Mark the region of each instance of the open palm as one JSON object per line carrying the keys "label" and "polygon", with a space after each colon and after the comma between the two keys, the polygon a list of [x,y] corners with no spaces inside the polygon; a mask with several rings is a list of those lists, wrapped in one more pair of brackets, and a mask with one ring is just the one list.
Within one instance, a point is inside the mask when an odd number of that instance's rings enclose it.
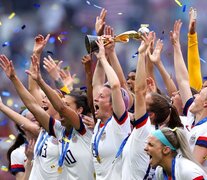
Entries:
{"label": "open palm", "polygon": [[10,78],[12,77],[15,76],[15,72],[14,67],[12,61],[11,61],[4,55],[0,55],[0,65],[3,70],[9,79]]}

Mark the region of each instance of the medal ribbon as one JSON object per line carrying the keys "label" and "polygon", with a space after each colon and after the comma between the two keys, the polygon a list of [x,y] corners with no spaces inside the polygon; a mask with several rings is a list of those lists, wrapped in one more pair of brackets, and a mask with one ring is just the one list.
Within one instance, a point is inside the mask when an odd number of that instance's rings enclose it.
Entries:
{"label": "medal ribbon", "polygon": [[[175,160],[176,162],[175,158],[175,156],[172,160],[172,180],[176,180],[175,177]],[[168,178],[167,174],[163,169],[164,180],[168,180]]]}
{"label": "medal ribbon", "polygon": [[48,133],[44,130],[42,133],[42,134],[37,144],[37,146],[35,152],[35,156],[36,156],[40,155],[41,151],[42,148],[45,142],[48,138],[49,137]]}

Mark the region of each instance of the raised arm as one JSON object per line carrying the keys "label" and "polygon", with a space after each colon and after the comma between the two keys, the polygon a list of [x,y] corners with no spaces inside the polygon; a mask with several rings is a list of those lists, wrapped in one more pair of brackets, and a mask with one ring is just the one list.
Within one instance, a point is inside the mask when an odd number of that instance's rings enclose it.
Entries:
{"label": "raised arm", "polygon": [[32,122],[28,119],[16,112],[8,107],[2,102],[1,97],[0,98],[0,111],[1,111],[6,115],[13,121],[21,127],[25,127],[23,128],[28,131],[33,134],[33,135],[37,137],[39,134],[39,130],[40,130],[39,126]]}
{"label": "raised arm", "polygon": [[[106,55],[111,65],[114,70],[115,71],[118,78],[120,82],[121,87],[125,89],[127,92],[129,96],[129,106],[130,108],[133,104],[133,97],[127,86],[127,82],[124,75],[123,71],[117,56],[115,49],[115,43],[116,42],[112,41],[105,47]],[[105,29],[105,34],[110,37],[114,37],[113,27],[112,29],[110,26],[106,26]]]}
{"label": "raised arm", "polygon": [[100,15],[96,17],[95,28],[97,35],[100,36],[104,34],[105,21],[107,10],[105,10],[104,7],[101,11]]}
{"label": "raised arm", "polygon": [[199,53],[198,45],[198,41],[196,29],[196,23],[197,13],[196,9],[191,7],[190,9],[189,16],[189,23],[188,42],[188,69],[190,85],[192,87],[199,91],[202,87],[202,80],[201,67]]}
{"label": "raised arm", "polygon": [[148,55],[151,62],[153,62],[158,69],[161,75],[167,89],[168,94],[171,98],[173,92],[176,92],[177,90],[176,86],[168,72],[166,70],[161,60],[161,53],[163,48],[163,44],[162,40],[158,39],[156,43],[156,45],[154,50],[152,54],[148,52]]}
{"label": "raised arm", "polygon": [[174,30],[170,32],[170,36],[171,40],[174,50],[174,63],[176,78],[178,86],[182,101],[183,105],[185,105],[188,100],[189,99],[193,96],[192,95],[190,88],[188,73],[183,57],[181,49],[180,40],[180,31],[182,24],[181,20],[176,20],[174,26]]}
{"label": "raised arm", "polygon": [[146,51],[149,45],[153,38],[152,32],[150,32],[149,35],[146,35],[142,36],[143,41],[142,41],[140,46],[138,50],[139,53],[137,67],[136,71],[135,86],[135,119],[138,119],[143,116],[146,112],[146,108],[145,97],[147,89],[146,78],[147,78],[146,75],[145,61],[145,57]]}
{"label": "raised arm", "polygon": [[[39,35],[35,37],[35,40],[33,49],[33,53],[31,57],[31,58],[35,58],[36,59],[40,62],[40,59],[42,52],[48,41],[50,36],[49,34],[48,34],[45,39],[42,35],[39,34]],[[40,91],[40,89],[36,83],[36,82],[31,79],[31,77],[28,77],[28,88],[29,92],[33,95],[39,104],[43,103],[42,102],[42,97]],[[30,67],[30,71],[33,71],[33,66],[31,62]]]}
{"label": "raised arm", "polygon": [[63,99],[61,99],[57,92],[54,90],[48,85],[46,83],[41,76],[39,69],[39,66],[37,61],[32,61],[34,68],[35,66],[35,70],[33,73],[28,71],[27,72],[38,84],[45,93],[48,98],[57,112],[59,112],[60,115],[65,118],[71,123],[67,126],[66,124],[66,129],[69,130],[70,130],[70,126],[71,124],[75,129],[79,129],[80,127],[80,123],[78,114],[65,103]]}
{"label": "raised arm", "polygon": [[15,87],[16,90],[22,100],[25,105],[29,110],[35,117],[38,122],[43,126],[45,130],[49,131],[49,119],[50,117],[44,109],[38,104],[36,100],[29,92],[24,86],[18,78],[15,72],[13,64],[5,55],[0,55],[0,65],[1,67],[4,71],[7,76],[11,81]]}
{"label": "raised arm", "polygon": [[96,53],[96,54],[98,61],[100,61],[103,67],[107,77],[107,79],[111,88],[112,92],[112,101],[113,111],[116,115],[119,120],[121,117],[124,113],[126,109],[125,106],[122,96],[121,92],[121,88],[119,80],[115,72],[111,66],[109,64],[107,60],[105,55],[105,51],[103,41],[101,38],[97,41],[97,45],[99,46],[99,53]]}
{"label": "raised arm", "polygon": [[89,105],[90,108],[94,118],[95,118],[95,114],[94,114],[95,112],[93,104],[93,92],[92,81],[93,77],[92,66],[92,59],[91,55],[88,54],[88,55],[83,56],[82,61],[82,63],[84,66],[86,78],[87,94],[88,101]]}

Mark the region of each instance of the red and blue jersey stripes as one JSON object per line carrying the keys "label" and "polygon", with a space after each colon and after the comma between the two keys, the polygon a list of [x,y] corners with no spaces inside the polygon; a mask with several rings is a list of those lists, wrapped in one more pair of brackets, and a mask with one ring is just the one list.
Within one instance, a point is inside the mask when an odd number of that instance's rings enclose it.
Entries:
{"label": "red and blue jersey stripes", "polygon": [[207,137],[201,136],[199,136],[196,142],[196,145],[201,146],[207,148]]}
{"label": "red and blue jersey stripes", "polygon": [[120,119],[118,119],[116,115],[113,113],[115,119],[118,124],[120,125],[124,124],[127,119],[128,115],[128,113],[126,110],[123,115],[122,115]]}
{"label": "red and blue jersey stripes", "polygon": [[147,123],[148,117],[148,113],[145,114],[140,118],[132,122],[133,127],[135,127],[137,129],[143,126]]}
{"label": "red and blue jersey stripes", "polygon": [[190,106],[193,102],[194,100],[193,96],[192,98],[188,99],[188,100],[185,105],[183,111],[183,115],[186,116],[187,116],[187,113]]}
{"label": "red and blue jersey stripes", "polygon": [[24,165],[20,164],[13,164],[12,166],[11,164],[11,169],[10,170],[12,174],[15,174],[19,172],[25,172],[25,170]]}
{"label": "red and blue jersey stripes", "polygon": [[205,180],[203,176],[199,176],[193,179],[194,180]]}

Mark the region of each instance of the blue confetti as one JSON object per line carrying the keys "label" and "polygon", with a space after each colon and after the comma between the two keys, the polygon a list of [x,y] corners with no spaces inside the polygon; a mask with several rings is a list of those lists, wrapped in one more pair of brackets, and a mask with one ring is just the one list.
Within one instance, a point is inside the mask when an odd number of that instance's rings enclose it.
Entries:
{"label": "blue confetti", "polygon": [[32,5],[36,8],[40,8],[40,4],[35,3]]}
{"label": "blue confetti", "polygon": [[26,28],[26,25],[23,25],[21,28],[22,30]]}
{"label": "blue confetti", "polygon": [[49,43],[53,44],[55,41],[55,37],[50,37],[49,39]]}
{"label": "blue confetti", "polygon": [[103,9],[103,8],[94,4],[93,5],[93,6],[99,9]]}
{"label": "blue confetti", "polygon": [[182,11],[185,12],[186,10],[186,4],[185,6],[184,4],[183,9]]}
{"label": "blue confetti", "polygon": [[10,42],[6,41],[8,42],[4,42],[2,45],[2,47],[10,46]]}
{"label": "blue confetti", "polygon": [[89,5],[90,5],[92,4],[88,1],[85,2]]}
{"label": "blue confetti", "polygon": [[203,63],[207,63],[206,62],[204,59],[200,58],[200,62],[201,60]]}
{"label": "blue confetti", "polygon": [[133,56],[132,54],[132,58],[133,58],[137,57],[138,53],[138,50]]}
{"label": "blue confetti", "polygon": [[2,91],[1,95],[5,97],[9,97],[10,96],[10,92],[6,91]]}

